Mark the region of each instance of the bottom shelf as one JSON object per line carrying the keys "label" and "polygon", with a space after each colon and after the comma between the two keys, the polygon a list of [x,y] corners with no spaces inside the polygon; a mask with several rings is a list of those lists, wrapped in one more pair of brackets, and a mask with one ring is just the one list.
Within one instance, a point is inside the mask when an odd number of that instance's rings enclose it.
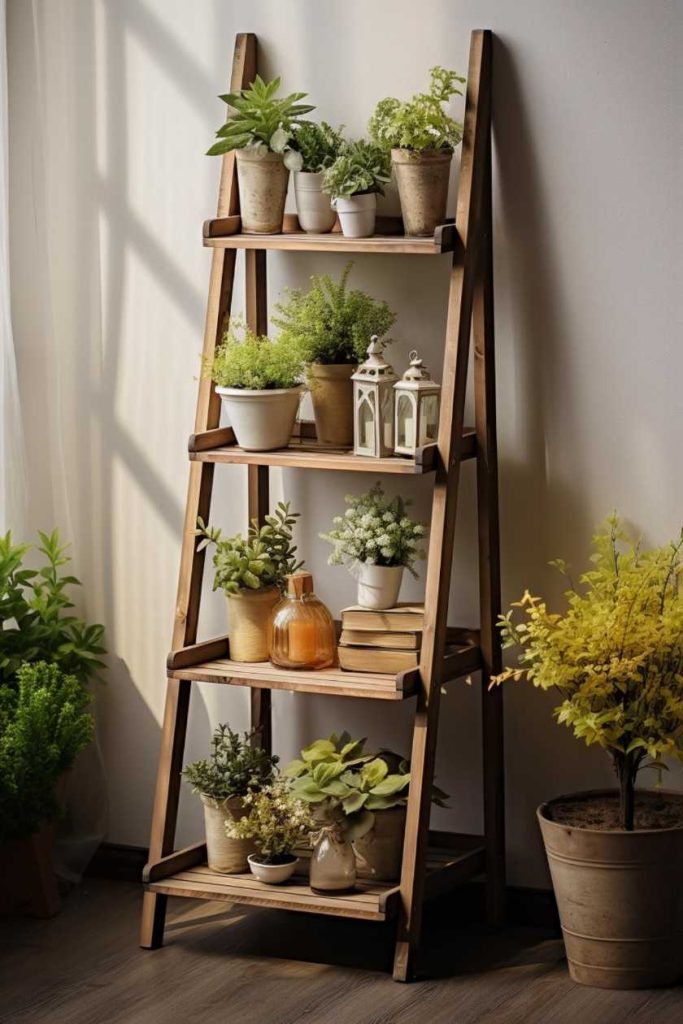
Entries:
{"label": "bottom shelf", "polygon": [[[198,899],[224,901],[286,910],[339,916],[383,922],[394,917],[398,909],[400,895],[397,883],[382,883],[359,879],[356,890],[340,895],[321,895],[312,891],[308,885],[307,865],[287,883],[275,886],[259,882],[252,874],[226,875],[215,872],[202,862],[147,884],[147,890],[167,895]],[[469,841],[466,849],[429,849],[426,885],[426,899],[437,895],[484,871],[484,847],[472,844],[480,837],[463,837]]]}

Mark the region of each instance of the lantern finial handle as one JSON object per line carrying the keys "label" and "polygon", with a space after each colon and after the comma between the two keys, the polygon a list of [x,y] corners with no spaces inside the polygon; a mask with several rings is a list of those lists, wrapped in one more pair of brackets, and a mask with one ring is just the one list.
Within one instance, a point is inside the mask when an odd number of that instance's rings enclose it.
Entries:
{"label": "lantern finial handle", "polygon": [[409,359],[411,366],[421,367],[423,362],[419,355],[417,350],[413,349],[409,354]]}

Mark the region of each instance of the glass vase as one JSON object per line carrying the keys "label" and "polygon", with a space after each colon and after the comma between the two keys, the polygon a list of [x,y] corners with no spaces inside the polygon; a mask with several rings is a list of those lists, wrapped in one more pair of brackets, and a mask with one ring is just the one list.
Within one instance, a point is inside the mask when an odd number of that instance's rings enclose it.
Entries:
{"label": "glass vase", "polygon": [[276,666],[294,669],[322,669],[334,664],[336,656],[336,634],[334,621],[328,609],[313,593],[313,578],[309,572],[299,572],[288,576],[286,594],[274,610],[272,623],[271,662]]}

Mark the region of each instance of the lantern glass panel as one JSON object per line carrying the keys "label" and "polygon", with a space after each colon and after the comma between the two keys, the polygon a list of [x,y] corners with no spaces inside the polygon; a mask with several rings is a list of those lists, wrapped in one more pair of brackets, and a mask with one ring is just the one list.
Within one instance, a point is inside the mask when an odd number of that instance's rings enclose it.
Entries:
{"label": "lantern glass panel", "polygon": [[396,412],[397,430],[396,446],[399,448],[415,448],[415,418],[414,403],[411,395],[404,393],[399,393],[397,397],[397,408]]}
{"label": "lantern glass panel", "polygon": [[375,395],[372,389],[362,392],[358,412],[358,443],[360,448],[367,449],[374,452],[375,440]]}
{"label": "lantern glass panel", "polygon": [[392,386],[382,387],[380,400],[381,404],[381,419],[380,428],[383,439],[384,446],[391,450],[394,446],[393,436],[394,430],[394,395]]}
{"label": "lantern glass panel", "polygon": [[421,444],[436,442],[438,434],[439,404],[439,399],[437,395],[425,395],[421,401]]}

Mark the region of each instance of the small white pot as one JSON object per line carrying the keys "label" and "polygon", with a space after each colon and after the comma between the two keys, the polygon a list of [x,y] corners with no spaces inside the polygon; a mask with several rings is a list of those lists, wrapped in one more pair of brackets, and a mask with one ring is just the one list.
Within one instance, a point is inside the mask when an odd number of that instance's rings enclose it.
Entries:
{"label": "small white pot", "polygon": [[327,233],[331,231],[336,219],[336,215],[331,205],[330,197],[322,191],[322,173],[316,173],[299,171],[294,173],[294,188],[298,220],[303,231],[314,233]]}
{"label": "small white pot", "polygon": [[268,451],[286,447],[290,440],[300,400],[304,387],[300,385],[292,389],[254,390],[216,387],[216,391],[220,396],[239,446],[248,451]]}
{"label": "small white pot", "polygon": [[338,215],[344,237],[358,238],[367,237],[374,235],[377,203],[376,193],[356,195],[349,198],[336,198],[331,202]]}
{"label": "small white pot", "polygon": [[365,563],[358,563],[356,570],[358,581],[357,604],[363,607],[380,610],[396,607],[398,600],[404,568],[403,566],[388,567]]}
{"label": "small white pot", "polygon": [[294,872],[299,861],[297,857],[292,856],[292,860],[283,864],[267,864],[260,862],[257,855],[252,854],[248,858],[249,867],[253,875],[262,882],[269,884],[280,884],[290,878]]}

